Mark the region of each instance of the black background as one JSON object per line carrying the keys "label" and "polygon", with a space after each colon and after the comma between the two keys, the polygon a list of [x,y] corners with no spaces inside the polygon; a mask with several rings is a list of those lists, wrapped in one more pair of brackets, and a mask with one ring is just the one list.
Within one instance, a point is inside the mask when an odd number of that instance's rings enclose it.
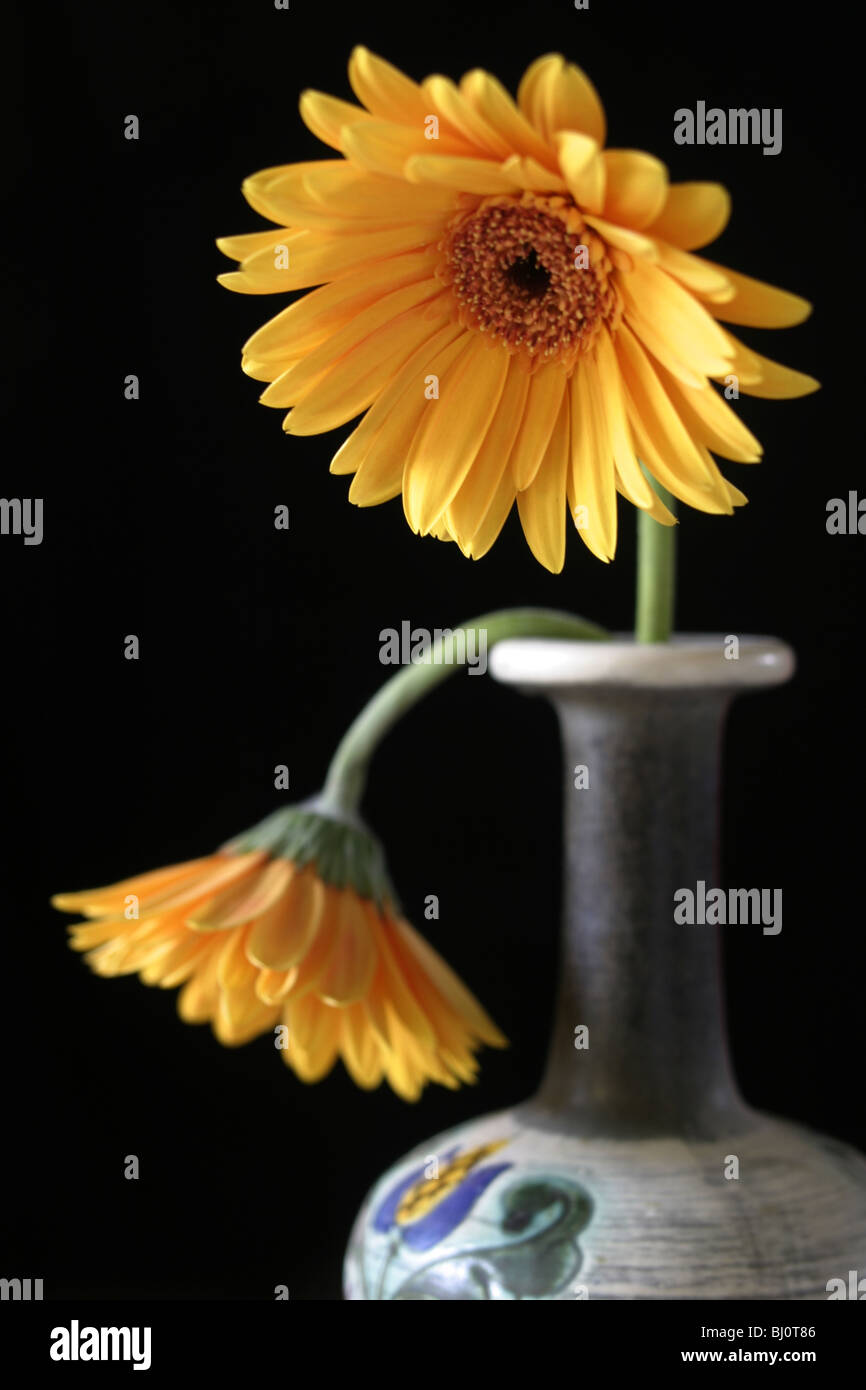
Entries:
{"label": "black background", "polygon": [[[739,932],[725,937],[732,1054],[750,1102],[866,1145],[862,1095],[862,537],[826,535],[826,500],[864,486],[859,420],[862,397],[862,189],[855,183],[860,59],[845,8],[592,2],[586,13],[566,3],[369,6],[251,3],[153,4],[52,6],[42,33],[11,44],[8,75],[21,79],[7,118],[7,269],[17,305],[3,390],[12,409],[2,493],[45,498],[45,543],[2,537],[9,725],[4,1090],[5,1274],[45,1278],[46,1296],[269,1299],[280,1282],[298,1299],[338,1299],[342,1249],[363,1194],[388,1164],[436,1131],[528,1096],[542,1069],[554,986],[560,863],[560,771],[552,710],[489,681],[456,677],[398,728],[379,753],[365,810],[384,841],[406,911],[481,997],[513,1045],[484,1055],[479,1087],[452,1094],[431,1086],[418,1105],[356,1090],[342,1070],[307,1088],[281,1065],[268,1036],[234,1052],[176,1018],[174,993],[144,989],[135,978],[99,981],[65,945],[65,919],[46,906],[47,897],[207,852],[273,808],[273,766],[289,764],[293,800],[317,789],[338,734],[382,680],[378,631],[406,620],[429,629],[512,603],[569,607],[617,630],[630,626],[634,567],[633,513],[623,505],[616,563],[602,567],[571,533],[564,575],[552,577],[532,559],[515,516],[481,563],[408,531],[399,502],[359,512],[327,465],[347,429],[322,438],[287,438],[238,365],[242,341],[286,301],[223,291],[214,237],[264,226],[240,198],[241,179],[264,166],[327,156],[297,116],[297,94],[308,85],[349,99],[346,60],[360,41],[416,77],[487,67],[513,91],[528,61],[556,49],[588,70],[607,107],[610,145],[644,147],[667,161],[673,179],[720,179],[733,193],[734,219],[709,256],[807,296],[817,311],[803,328],[741,335],[761,351],[822,378],[821,393],[789,404],[741,398],[736,408],[766,446],[761,468],[726,467],[751,503],[733,519],[683,515],[678,628],[779,634],[796,646],[800,665],[792,685],[739,702],[729,722],[722,848],[726,882],[784,887],[782,935]],[[672,112],[703,99],[709,105],[783,108],[783,153],[765,158],[758,147],[676,147]],[[426,894],[440,895],[441,920],[423,921]],[[123,660],[125,634],[140,636],[141,660]],[[123,399],[126,374],[140,375],[141,401]],[[273,507],[290,506],[291,530],[274,531]],[[122,138],[126,114],[140,116],[140,141]],[[136,1153],[140,1181],[123,1180],[123,1157]]]}

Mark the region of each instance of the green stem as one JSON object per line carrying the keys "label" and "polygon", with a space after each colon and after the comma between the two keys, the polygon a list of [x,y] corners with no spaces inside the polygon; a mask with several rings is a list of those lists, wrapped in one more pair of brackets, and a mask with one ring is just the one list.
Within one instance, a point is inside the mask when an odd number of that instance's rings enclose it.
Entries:
{"label": "green stem", "polygon": [[[666,526],[656,521],[646,511],[638,510],[637,584],[635,618],[635,638],[638,643],[656,643],[668,641],[673,631],[676,587],[676,556],[677,526]],[[650,483],[672,513],[677,513],[675,500],[662,485],[649,478]]]}
{"label": "green stem", "polygon": [[469,634],[474,633],[474,660],[481,654],[481,633],[488,652],[497,642],[510,637],[554,637],[589,640],[606,640],[609,634],[598,626],[576,616],[551,610],[525,608],[499,611],[476,618],[452,630],[446,630],[419,662],[404,667],[380,688],[348,728],[333,756],[322,793],[317,802],[320,807],[353,812],[358,808],[364,792],[369,763],[382,738],[418,701],[465,663]]}

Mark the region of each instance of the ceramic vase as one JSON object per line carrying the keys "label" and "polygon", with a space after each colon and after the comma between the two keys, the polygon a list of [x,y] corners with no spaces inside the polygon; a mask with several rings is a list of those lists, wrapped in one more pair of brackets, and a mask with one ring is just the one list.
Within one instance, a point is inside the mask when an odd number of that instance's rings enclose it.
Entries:
{"label": "ceramic vase", "polygon": [[774,885],[760,885],[758,893],[720,892],[717,857],[720,749],[725,713],[734,695],[783,682],[795,668],[790,648],[770,638],[685,637],[665,646],[528,640],[504,641],[491,652],[495,677],[552,701],[560,719],[564,758],[564,916],[559,996],[546,1075],[534,1099],[433,1137],[395,1165],[370,1192],[355,1223],[345,1263],[345,1296],[350,1300],[823,1299],[855,1270],[866,1275],[866,1160],[846,1145],[749,1107],[739,1094],[728,1059],[719,959],[719,932],[755,932],[771,951],[784,921]]}

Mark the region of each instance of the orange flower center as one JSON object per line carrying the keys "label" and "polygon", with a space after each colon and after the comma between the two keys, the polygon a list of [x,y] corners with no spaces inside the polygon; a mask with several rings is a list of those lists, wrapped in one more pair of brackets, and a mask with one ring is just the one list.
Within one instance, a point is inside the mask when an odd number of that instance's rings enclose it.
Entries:
{"label": "orange flower center", "polygon": [[523,351],[536,367],[555,359],[571,370],[579,355],[587,350],[603,322],[615,328],[623,310],[613,278],[615,268],[604,242],[585,223],[575,204],[564,196],[544,197],[528,194],[487,199],[475,210],[453,220],[440,247],[444,257],[436,273],[451,286],[458,305],[461,322],[501,342],[512,352]]}

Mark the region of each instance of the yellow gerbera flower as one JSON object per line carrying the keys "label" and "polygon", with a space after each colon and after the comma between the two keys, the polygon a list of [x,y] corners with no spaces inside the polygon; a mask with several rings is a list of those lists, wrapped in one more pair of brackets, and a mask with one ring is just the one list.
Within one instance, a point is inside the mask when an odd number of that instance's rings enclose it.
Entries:
{"label": "yellow gerbera flower", "polygon": [[101,976],[137,973],[145,984],[171,988],[182,985],[177,1011],[186,1023],[210,1022],[220,1043],[237,1046],[274,1029],[284,1061],[307,1083],[324,1078],[339,1056],[358,1085],[373,1089],[384,1077],[405,1100],[416,1100],[429,1080],[453,1089],[476,1078],[478,1045],[506,1046],[505,1039],[461,981],[397,911],[378,843],[362,824],[342,822],[307,806],[282,810],[213,855],[154,871],[100,889],[54,896],[53,905],[95,920],[71,926],[71,944]]}
{"label": "yellow gerbera flower", "polygon": [[589,78],[558,55],[542,56],[527,69],[514,102],[493,75],[474,69],[457,85],[440,75],[418,84],[363,48],[353,50],[348,75],[360,106],[311,90],[301,95],[300,114],[314,134],[343,157],[268,168],[244,182],[246,200],[278,228],[217,242],[241,269],[219,278],[230,288],[255,295],[319,287],[290,305],[246,342],[243,370],[269,385],[261,400],[290,410],[283,425],[289,433],[315,435],[366,414],[333,458],[332,472],[355,475],[348,496],[362,507],[400,496],[412,530],[453,540],[474,559],[491,547],[515,501],[535,557],[555,573],[564,565],[567,508],[588,548],[605,561],[616,551],[617,492],[664,524],[674,522],[637,460],[677,499],[706,512],[728,513],[748,499],[722,477],[711,452],[744,464],[760,460],[761,445],[709,383],[736,376],[739,391],[770,398],[799,396],[817,388],[814,379],[770,361],[742,344],[718,322],[775,328],[801,322],[811,309],[804,300],[690,254],[715,239],[727,223],[731,200],[715,183],[669,184],[664,164],[637,149],[603,149],[606,117]]}

